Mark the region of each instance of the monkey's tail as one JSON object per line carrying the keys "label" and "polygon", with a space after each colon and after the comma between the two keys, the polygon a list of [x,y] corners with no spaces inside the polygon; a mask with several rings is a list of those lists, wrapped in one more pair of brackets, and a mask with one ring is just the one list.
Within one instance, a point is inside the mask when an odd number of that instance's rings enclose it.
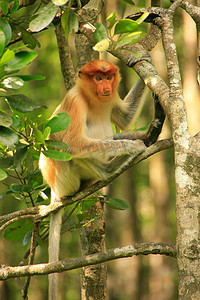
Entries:
{"label": "monkey's tail", "polygon": [[[62,218],[63,210],[61,210],[51,215],[50,221],[49,238],[49,262],[54,262],[59,260],[60,240],[60,234],[62,222]],[[49,280],[49,300],[57,300],[58,298],[58,273],[52,273],[54,274],[49,274],[48,278]]]}

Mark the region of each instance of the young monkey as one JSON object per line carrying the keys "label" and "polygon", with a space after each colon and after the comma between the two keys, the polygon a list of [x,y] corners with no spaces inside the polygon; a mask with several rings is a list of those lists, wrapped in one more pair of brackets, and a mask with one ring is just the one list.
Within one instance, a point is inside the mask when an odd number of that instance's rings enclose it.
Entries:
{"label": "young monkey", "polygon": [[[50,135],[48,139],[62,141],[68,145],[68,151],[72,156],[72,160],[66,162],[53,160],[41,154],[39,165],[44,178],[51,188],[51,203],[61,200],[62,197],[75,194],[79,189],[82,181],[92,182],[108,178],[111,171],[120,168],[121,161],[115,158],[123,157],[127,155],[137,156],[146,148],[142,141],[138,140],[134,141],[130,140],[113,140],[112,122],[121,129],[127,130],[140,101],[145,85],[140,78],[135,85],[130,91],[123,101],[119,96],[117,90],[120,78],[118,67],[104,60],[95,60],[86,64],[80,71],[76,84],[66,95],[64,99],[54,112],[52,117],[61,112],[65,112],[69,114],[71,118],[70,126],[65,130]],[[49,245],[49,262],[57,261],[59,257],[60,232],[62,220],[62,212],[52,214],[50,222]],[[58,274],[49,274],[49,300],[57,300],[58,288]]]}

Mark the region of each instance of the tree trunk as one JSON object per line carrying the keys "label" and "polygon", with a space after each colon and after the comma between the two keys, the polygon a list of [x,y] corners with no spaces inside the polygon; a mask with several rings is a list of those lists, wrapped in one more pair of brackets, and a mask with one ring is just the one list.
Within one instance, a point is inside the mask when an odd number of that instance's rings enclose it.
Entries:
{"label": "tree trunk", "polygon": [[[96,202],[92,207],[87,210],[87,214],[94,215],[101,214],[99,218],[93,222],[90,223],[86,226],[82,228],[80,236],[81,240],[81,255],[86,255],[95,253],[103,251],[106,249],[105,244],[105,227],[103,209],[104,205],[100,202]],[[81,275],[81,300],[102,300],[106,299],[106,287],[107,267],[105,263],[101,264],[89,266],[82,268]]]}

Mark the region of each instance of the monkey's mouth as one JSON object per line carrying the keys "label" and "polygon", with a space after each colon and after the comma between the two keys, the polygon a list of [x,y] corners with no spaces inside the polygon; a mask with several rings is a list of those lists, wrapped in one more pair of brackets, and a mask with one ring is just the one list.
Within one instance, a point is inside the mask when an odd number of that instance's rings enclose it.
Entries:
{"label": "monkey's mouth", "polygon": [[111,96],[111,94],[102,94],[104,95],[100,95],[100,99],[105,100],[109,99],[107,100],[109,100]]}

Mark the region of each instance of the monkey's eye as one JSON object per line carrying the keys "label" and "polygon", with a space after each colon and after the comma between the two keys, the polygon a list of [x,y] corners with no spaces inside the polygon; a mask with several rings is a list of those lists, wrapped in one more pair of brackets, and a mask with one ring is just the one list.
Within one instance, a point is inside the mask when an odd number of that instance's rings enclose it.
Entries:
{"label": "monkey's eye", "polygon": [[101,76],[97,76],[95,77],[96,81],[101,81],[102,79],[102,77]]}
{"label": "monkey's eye", "polygon": [[112,80],[113,76],[114,75],[109,75],[105,78],[108,80]]}

